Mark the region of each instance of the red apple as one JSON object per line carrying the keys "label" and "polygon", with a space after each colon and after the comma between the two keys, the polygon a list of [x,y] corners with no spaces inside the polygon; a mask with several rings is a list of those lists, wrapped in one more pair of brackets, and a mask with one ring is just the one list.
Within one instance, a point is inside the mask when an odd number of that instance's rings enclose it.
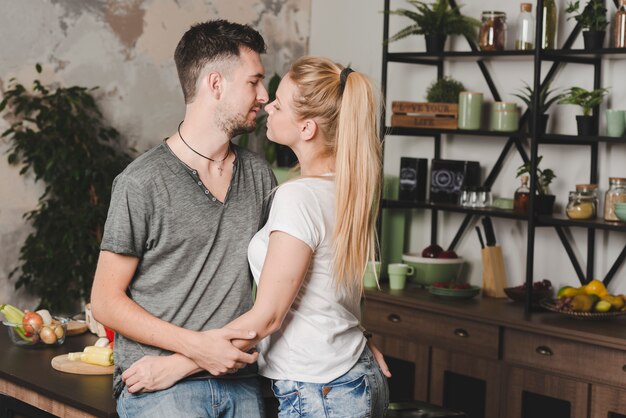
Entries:
{"label": "red apple", "polygon": [[425,248],[422,252],[422,257],[427,258],[438,258],[443,251],[445,250],[436,244],[432,244]]}
{"label": "red apple", "polygon": [[447,259],[453,259],[458,258],[458,255],[452,250],[446,250],[448,251],[444,251],[439,254],[438,258]]}

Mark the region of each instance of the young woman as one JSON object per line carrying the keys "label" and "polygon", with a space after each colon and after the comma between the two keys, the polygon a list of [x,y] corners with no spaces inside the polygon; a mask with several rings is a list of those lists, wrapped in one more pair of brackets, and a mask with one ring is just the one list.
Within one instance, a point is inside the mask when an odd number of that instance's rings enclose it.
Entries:
{"label": "young woman", "polygon": [[[248,256],[252,272],[258,284],[257,298],[252,309],[226,326],[225,328],[255,330],[256,339],[234,341],[239,348],[250,349],[258,342],[260,374],[272,379],[272,389],[280,402],[280,417],[379,417],[384,415],[388,402],[388,390],[385,377],[390,375],[381,353],[368,342],[359,323],[364,270],[375,249],[375,223],[381,186],[381,146],[377,128],[377,106],[375,90],[366,76],[322,58],[305,57],[296,61],[281,82],[274,101],[266,106],[269,140],[288,146],[294,151],[300,163],[301,177],[276,189],[268,221],[249,243]],[[144,358],[127,370],[123,376],[129,391],[134,393],[162,389],[199,370],[194,362],[180,355],[174,355],[164,359]],[[241,366],[235,364],[230,372]]]}

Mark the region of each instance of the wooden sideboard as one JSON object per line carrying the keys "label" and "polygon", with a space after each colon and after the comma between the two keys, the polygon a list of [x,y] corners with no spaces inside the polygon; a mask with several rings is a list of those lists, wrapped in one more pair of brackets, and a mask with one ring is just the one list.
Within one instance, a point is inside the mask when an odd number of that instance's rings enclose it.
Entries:
{"label": "wooden sideboard", "polygon": [[606,321],[583,321],[548,312],[535,312],[526,316],[522,305],[505,299],[477,298],[467,300],[441,299],[415,287],[393,292],[383,287],[383,291],[367,290],[363,309],[363,323],[374,335],[375,341],[389,360],[393,376],[390,382],[392,400],[399,401],[413,399],[462,410],[472,418],[626,418],[626,318],[622,317]]}

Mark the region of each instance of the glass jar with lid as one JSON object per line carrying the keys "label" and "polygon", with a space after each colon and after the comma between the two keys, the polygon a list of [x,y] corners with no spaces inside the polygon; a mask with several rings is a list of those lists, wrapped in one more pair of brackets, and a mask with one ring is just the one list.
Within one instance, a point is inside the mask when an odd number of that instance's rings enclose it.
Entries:
{"label": "glass jar with lid", "polygon": [[577,190],[569,192],[569,201],[566,210],[566,215],[571,219],[591,219],[596,217],[597,211],[597,197],[595,194],[585,193]]}
{"label": "glass jar with lid", "polygon": [[626,202],[626,178],[610,177],[609,180],[609,189],[605,192],[604,209],[604,219],[607,221],[619,221],[615,213],[615,203],[620,202]]}
{"label": "glass jar with lid", "polygon": [[505,49],[506,41],[506,30],[507,32],[506,15],[504,12],[496,11],[483,11],[479,38],[479,45],[482,51],[502,51]]}

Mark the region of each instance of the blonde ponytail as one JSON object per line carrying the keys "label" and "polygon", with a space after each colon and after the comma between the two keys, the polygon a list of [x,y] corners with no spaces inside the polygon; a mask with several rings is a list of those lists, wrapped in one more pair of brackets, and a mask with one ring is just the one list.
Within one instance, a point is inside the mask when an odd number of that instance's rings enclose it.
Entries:
{"label": "blonde ponytail", "polygon": [[327,152],[335,158],[335,202],[334,261],[335,285],[351,294],[355,291],[363,293],[363,277],[368,259],[372,259],[376,248],[375,226],[378,213],[381,187],[382,149],[378,131],[377,103],[375,91],[371,82],[366,76],[358,72],[344,73],[344,84],[340,78],[343,67],[324,58],[304,57],[294,62],[289,75],[298,87],[300,95],[295,101],[295,112],[301,118],[315,118],[327,142]]}

